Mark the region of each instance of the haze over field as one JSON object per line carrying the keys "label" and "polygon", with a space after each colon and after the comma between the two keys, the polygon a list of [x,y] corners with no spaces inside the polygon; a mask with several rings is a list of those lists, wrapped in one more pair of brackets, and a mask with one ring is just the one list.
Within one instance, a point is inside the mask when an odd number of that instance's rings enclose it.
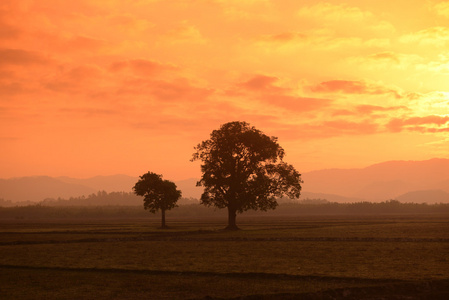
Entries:
{"label": "haze over field", "polygon": [[[331,169],[303,173],[304,184],[301,198],[324,199],[333,202],[349,202],[370,201],[377,202],[395,199],[405,202],[426,203],[449,203],[449,159],[433,159],[425,161],[414,162],[410,161],[394,161],[382,163],[359,169]],[[84,179],[80,179],[65,177],[28,177],[5,179],[0,179],[0,199],[15,201],[30,201],[37,202],[49,198],[66,198],[92,194],[99,191],[114,192],[131,192],[134,185],[138,180],[137,176],[116,175],[114,176],[100,176]],[[176,181],[177,186],[183,193],[183,197],[199,199],[203,188],[195,186],[198,179],[193,178]]]}
{"label": "haze over field", "polygon": [[[137,176],[150,170],[174,181],[200,177],[199,162],[190,162],[194,147],[222,124],[231,121],[246,121],[268,135],[277,136],[287,155],[285,160],[305,175],[304,191],[340,194],[349,197],[361,197],[370,194],[372,199],[410,191],[410,181],[405,178],[402,187],[386,177],[384,184],[391,184],[391,193],[381,192],[365,184],[352,189],[328,185],[317,191],[313,186],[315,170],[335,168],[346,169],[363,168],[380,162],[396,160],[416,161],[449,157],[449,1],[419,0],[380,1],[206,0],[193,1],[173,0],[111,1],[1,0],[0,9],[0,178],[23,177],[43,175],[54,177],[88,178],[100,175],[125,174]],[[439,189],[439,181],[433,186],[426,184],[415,188]]]}

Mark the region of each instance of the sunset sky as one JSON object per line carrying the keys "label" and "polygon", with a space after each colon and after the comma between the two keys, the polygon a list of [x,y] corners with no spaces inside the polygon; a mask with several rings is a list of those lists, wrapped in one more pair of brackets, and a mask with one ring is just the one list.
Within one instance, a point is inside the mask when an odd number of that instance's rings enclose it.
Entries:
{"label": "sunset sky", "polygon": [[449,1],[411,0],[383,1],[209,0],[71,1],[49,0],[0,0],[0,178],[38,175],[84,177],[118,174],[137,176],[149,171],[163,174],[166,179],[177,180],[200,176],[200,162],[189,162],[195,146],[222,124],[231,121],[245,121],[271,136],[277,136],[286,153],[285,160],[301,172],[327,168],[355,168],[390,160],[423,160],[436,157],[449,159]]}

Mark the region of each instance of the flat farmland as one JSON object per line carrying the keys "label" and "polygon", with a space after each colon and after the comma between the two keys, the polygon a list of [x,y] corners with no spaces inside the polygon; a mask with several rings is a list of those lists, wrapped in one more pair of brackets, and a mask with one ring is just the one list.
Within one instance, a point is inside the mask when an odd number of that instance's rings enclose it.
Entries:
{"label": "flat farmland", "polygon": [[324,299],[384,297],[400,295],[415,299],[426,297],[446,299],[449,293],[449,218],[442,216],[410,216],[328,217],[324,216],[306,217],[247,217],[243,215],[238,217],[239,231],[223,231],[225,219],[198,220],[185,218],[168,220],[169,230],[158,230],[159,221],[138,219],[121,220],[31,221],[0,221],[0,294],[2,299],[65,299],[69,298],[100,299],[229,299],[243,297],[249,299]]}

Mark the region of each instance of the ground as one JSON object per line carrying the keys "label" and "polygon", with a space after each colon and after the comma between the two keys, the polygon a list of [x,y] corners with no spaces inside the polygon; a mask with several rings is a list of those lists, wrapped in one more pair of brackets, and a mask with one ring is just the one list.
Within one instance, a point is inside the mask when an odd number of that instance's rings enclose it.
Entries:
{"label": "ground", "polygon": [[239,217],[240,232],[223,231],[224,223],[221,219],[200,219],[180,218],[169,221],[170,229],[160,231],[158,220],[129,219],[105,220],[1,220],[0,263],[0,293],[3,299],[56,299],[67,298],[102,299],[259,299],[449,299],[449,217],[436,215],[406,216],[388,216],[330,217],[323,216],[307,217]]}

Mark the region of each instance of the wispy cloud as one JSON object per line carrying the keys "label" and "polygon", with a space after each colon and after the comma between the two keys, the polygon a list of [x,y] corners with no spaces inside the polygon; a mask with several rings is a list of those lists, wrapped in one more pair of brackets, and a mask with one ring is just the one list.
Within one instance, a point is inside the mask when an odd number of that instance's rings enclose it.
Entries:
{"label": "wispy cloud", "polygon": [[132,60],[120,61],[115,62],[110,65],[109,70],[113,72],[122,72],[128,70],[130,70],[134,72],[138,75],[142,77],[147,77],[152,76],[161,72],[171,70],[175,70],[176,68],[175,66],[169,65],[146,59],[130,59]]}
{"label": "wispy cloud", "polygon": [[449,123],[449,116],[443,116],[429,115],[431,116],[419,117],[415,117],[403,119],[396,118],[391,120],[387,125],[388,129],[394,132],[399,132],[403,130],[415,131],[426,132],[445,132],[449,130],[449,126],[445,126]]}
{"label": "wispy cloud", "polygon": [[322,2],[317,4],[301,8],[298,12],[298,16],[302,17],[311,18],[317,18],[323,20],[335,22],[346,22],[363,21],[373,16],[372,12],[364,11],[358,7],[341,4],[342,5],[337,5],[329,3],[324,3]]}
{"label": "wispy cloud", "polygon": [[241,86],[247,89],[254,90],[268,90],[266,89],[272,90],[281,89],[273,84],[280,80],[276,77],[264,75],[256,75],[248,80],[241,84]]}
{"label": "wispy cloud", "polygon": [[381,85],[370,83],[363,81],[334,80],[330,81],[322,82],[315,86],[311,86],[310,89],[312,92],[323,93],[336,93],[359,94],[370,94],[374,95],[385,94],[391,94],[398,99],[402,97],[399,91]]}
{"label": "wispy cloud", "polygon": [[252,99],[261,104],[261,107],[267,106],[274,108],[281,108],[281,109],[297,113],[323,110],[328,107],[333,102],[330,99],[307,97],[297,95],[297,91],[287,86],[282,86],[280,78],[266,75],[258,74],[243,82],[237,85],[237,95]]}
{"label": "wispy cloud", "polygon": [[435,4],[433,8],[436,13],[441,16],[448,17],[449,19],[449,2],[447,1],[442,1],[444,2],[440,2],[436,4]]}
{"label": "wispy cloud", "polygon": [[436,26],[438,27],[434,27],[428,28],[415,32],[404,35],[399,40],[404,43],[411,43],[421,45],[428,45],[432,46],[443,47],[447,45],[449,41],[449,27]]}
{"label": "wispy cloud", "polygon": [[0,48],[0,67],[3,65],[24,65],[43,64],[49,61],[43,54],[33,51],[29,51],[21,49]]}
{"label": "wispy cloud", "polygon": [[182,21],[176,28],[172,29],[166,33],[166,36],[170,38],[169,42],[175,44],[189,43],[198,44],[206,44],[206,39],[195,25],[190,24],[186,21]]}
{"label": "wispy cloud", "polygon": [[392,112],[405,111],[411,110],[405,106],[388,106],[370,105],[366,104],[364,105],[356,105],[353,107],[345,109],[338,109],[332,112],[332,116],[338,117],[339,116],[353,116],[351,117],[364,116],[362,117],[369,116],[370,118],[374,118],[376,114],[382,113],[383,114],[387,114]]}

